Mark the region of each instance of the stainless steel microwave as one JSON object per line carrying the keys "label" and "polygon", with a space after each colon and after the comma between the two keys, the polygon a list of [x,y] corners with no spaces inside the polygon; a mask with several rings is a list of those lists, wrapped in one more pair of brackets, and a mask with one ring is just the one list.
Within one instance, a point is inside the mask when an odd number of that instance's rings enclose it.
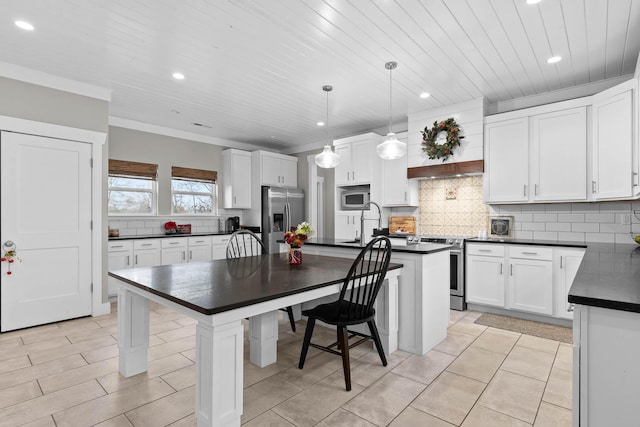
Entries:
{"label": "stainless steel microwave", "polygon": [[348,189],[346,188],[342,190],[341,197],[341,210],[361,210],[370,200],[370,192],[369,187],[365,187],[359,188],[354,187]]}

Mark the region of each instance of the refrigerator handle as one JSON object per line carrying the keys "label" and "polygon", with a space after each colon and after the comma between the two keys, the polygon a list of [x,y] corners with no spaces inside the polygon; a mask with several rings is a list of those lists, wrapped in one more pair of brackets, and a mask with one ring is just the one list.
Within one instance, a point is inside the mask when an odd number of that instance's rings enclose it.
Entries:
{"label": "refrigerator handle", "polygon": [[284,206],[285,212],[284,211],[285,222],[285,227],[284,232],[286,232],[290,230],[290,220],[289,203],[287,202],[286,201]]}

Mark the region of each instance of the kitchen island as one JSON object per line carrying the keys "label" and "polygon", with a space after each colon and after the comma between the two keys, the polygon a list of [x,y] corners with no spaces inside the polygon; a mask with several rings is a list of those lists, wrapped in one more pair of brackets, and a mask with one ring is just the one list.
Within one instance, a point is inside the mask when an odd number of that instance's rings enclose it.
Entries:
{"label": "kitchen island", "polygon": [[573,362],[573,425],[582,427],[610,425],[623,426],[638,425],[637,406],[637,389],[640,382],[640,365],[638,361],[640,354],[640,249],[637,245],[613,244],[589,244],[583,260],[569,293],[568,302],[575,304],[573,328],[574,353]]}
{"label": "kitchen island", "polygon": [[[398,239],[392,239],[392,254],[391,261],[403,265],[402,275],[399,279],[398,294],[398,348],[404,351],[422,355],[430,351],[433,347],[446,338],[449,318],[450,294],[450,270],[449,266],[451,245],[428,243],[409,245],[398,245]],[[348,258],[353,259],[362,248],[357,242],[348,242],[343,239],[317,238],[307,240],[303,248],[303,253]],[[316,305],[317,301],[309,304]]]}

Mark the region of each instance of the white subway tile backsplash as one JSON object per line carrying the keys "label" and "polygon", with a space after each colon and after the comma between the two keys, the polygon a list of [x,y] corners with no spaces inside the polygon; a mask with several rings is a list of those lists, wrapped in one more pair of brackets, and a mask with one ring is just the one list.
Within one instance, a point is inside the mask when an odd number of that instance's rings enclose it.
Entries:
{"label": "white subway tile backsplash", "polygon": [[572,206],[572,212],[576,213],[581,212],[581,213],[592,212],[597,212],[600,210],[599,205],[598,203],[573,203]]}
{"label": "white subway tile backsplash", "polygon": [[514,234],[514,238],[519,239],[529,239],[529,240],[533,239],[533,231],[515,231]]}
{"label": "white subway tile backsplash", "polygon": [[591,223],[589,222],[610,223],[615,223],[615,214],[613,213],[586,213],[585,216],[585,222]]}
{"label": "white subway tile backsplash", "polygon": [[631,209],[631,202],[624,202],[620,201],[622,202],[604,202],[600,204],[600,211],[622,211],[629,212]]}
{"label": "white subway tile backsplash", "polygon": [[572,226],[572,231],[577,232],[594,233],[598,233],[600,230],[600,224],[596,223],[573,223]]}
{"label": "white subway tile backsplash", "polygon": [[534,220],[534,214],[532,213],[515,213],[517,214],[513,214],[514,218],[515,223],[522,222],[533,222]]}
{"label": "white subway tile backsplash", "polygon": [[499,214],[504,215],[509,215],[522,212],[523,208],[523,205],[500,205],[499,208]]}
{"label": "white subway tile backsplash", "polygon": [[557,203],[553,204],[550,204],[546,205],[546,209],[544,209],[548,212],[561,213],[566,213],[571,212],[572,208],[572,207],[571,203]]}
{"label": "white subway tile backsplash", "polygon": [[557,222],[558,220],[558,214],[556,213],[534,213],[533,216],[533,221],[536,222]]}
{"label": "white subway tile backsplash", "polygon": [[136,234],[139,235],[147,235],[156,234],[152,231],[154,231],[154,229],[148,228],[137,228],[136,230]]}
{"label": "white subway tile backsplash", "polygon": [[585,242],[585,233],[575,232],[559,232],[558,235],[558,240],[562,241],[579,242]]}
{"label": "white subway tile backsplash", "polygon": [[533,239],[536,240],[548,240],[557,241],[558,239],[558,234],[557,232],[547,231],[534,231],[533,234]]}
{"label": "white subway tile backsplash", "polygon": [[525,231],[529,230],[530,231],[544,231],[546,230],[545,223],[538,223],[524,222],[526,223],[522,223],[522,230]]}
{"label": "white subway tile backsplash", "polygon": [[619,234],[615,234],[615,243],[620,244],[618,243],[625,244],[633,244],[634,242],[633,238],[631,234],[632,233],[621,233]]}
{"label": "white subway tile backsplash", "polygon": [[109,228],[114,229],[118,229],[121,236],[152,235],[164,235],[164,224],[168,221],[173,221],[179,224],[191,224],[192,228],[192,233],[209,232],[219,232],[219,219],[224,217],[200,217],[178,216],[168,216],[166,217],[128,217],[124,218],[120,217],[115,217],[109,218]]}
{"label": "white subway tile backsplash", "polygon": [[629,224],[619,224],[605,223],[601,223],[600,226],[600,232],[609,233],[628,233],[632,230],[631,229]]}
{"label": "white subway tile backsplash", "polygon": [[571,230],[571,223],[557,222],[546,223],[546,231],[565,232],[570,232]]}
{"label": "white subway tile backsplash", "polygon": [[586,233],[586,242],[608,243],[615,243],[615,234],[611,233]]}
{"label": "white subway tile backsplash", "polygon": [[586,221],[585,220],[585,214],[583,213],[559,213],[558,216],[558,222],[577,223]]}
{"label": "white subway tile backsplash", "polygon": [[547,207],[543,204],[532,204],[528,205],[522,205],[522,212],[545,212],[546,208]]}

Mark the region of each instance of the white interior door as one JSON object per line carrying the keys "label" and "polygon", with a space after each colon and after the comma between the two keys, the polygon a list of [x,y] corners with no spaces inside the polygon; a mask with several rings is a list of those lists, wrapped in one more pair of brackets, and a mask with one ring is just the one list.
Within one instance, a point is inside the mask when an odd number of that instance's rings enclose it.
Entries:
{"label": "white interior door", "polygon": [[0,283],[0,331],[7,331],[91,314],[92,247],[91,242],[91,144],[2,131],[0,135],[1,173],[1,199],[0,244],[10,240],[15,243],[17,254],[21,261],[11,264],[12,275],[6,275],[7,263],[2,263]]}

